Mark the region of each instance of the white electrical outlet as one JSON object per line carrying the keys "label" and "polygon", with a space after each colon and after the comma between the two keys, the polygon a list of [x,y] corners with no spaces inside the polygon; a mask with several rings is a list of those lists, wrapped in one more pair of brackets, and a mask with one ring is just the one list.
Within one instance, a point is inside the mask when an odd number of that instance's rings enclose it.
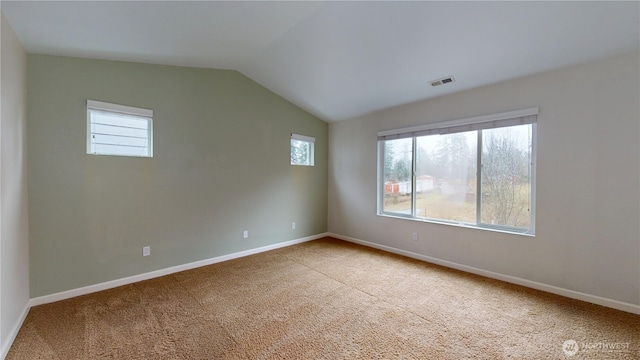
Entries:
{"label": "white electrical outlet", "polygon": [[294,229],[296,229],[296,223],[294,222],[292,222],[291,227],[292,231]]}
{"label": "white electrical outlet", "polygon": [[150,256],[150,246],[144,246],[143,249],[143,256]]}
{"label": "white electrical outlet", "polygon": [[413,241],[417,241],[418,239],[418,233],[414,232],[413,234],[412,232],[412,239]]}
{"label": "white electrical outlet", "polygon": [[249,232],[248,230],[244,230],[243,233],[243,238],[246,239],[249,237]]}

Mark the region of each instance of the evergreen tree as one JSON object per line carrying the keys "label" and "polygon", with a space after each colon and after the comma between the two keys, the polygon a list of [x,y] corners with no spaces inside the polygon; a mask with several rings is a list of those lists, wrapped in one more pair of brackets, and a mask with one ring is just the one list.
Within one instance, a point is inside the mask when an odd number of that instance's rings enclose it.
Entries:
{"label": "evergreen tree", "polygon": [[291,140],[291,164],[300,165],[306,165],[308,161],[309,146],[307,142],[296,140]]}

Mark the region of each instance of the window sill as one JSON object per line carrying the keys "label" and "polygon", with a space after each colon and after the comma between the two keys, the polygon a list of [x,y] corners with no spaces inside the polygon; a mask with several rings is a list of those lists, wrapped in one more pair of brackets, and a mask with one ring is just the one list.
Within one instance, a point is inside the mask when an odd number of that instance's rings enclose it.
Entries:
{"label": "window sill", "polygon": [[440,225],[444,225],[462,228],[495,232],[513,235],[517,235],[529,237],[535,237],[535,233],[513,231],[485,226],[476,226],[463,223],[448,222],[444,221],[439,221],[431,219],[425,219],[392,215],[393,214],[381,213],[377,213],[378,216],[396,219],[414,221],[418,222],[435,224]]}

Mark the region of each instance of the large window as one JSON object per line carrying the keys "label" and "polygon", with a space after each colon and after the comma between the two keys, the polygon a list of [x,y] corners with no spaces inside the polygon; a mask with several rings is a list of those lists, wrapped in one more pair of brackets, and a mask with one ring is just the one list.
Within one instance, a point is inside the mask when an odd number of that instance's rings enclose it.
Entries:
{"label": "large window", "polygon": [[534,230],[535,160],[535,143],[537,112],[538,108],[387,131],[379,132],[379,214],[429,221],[533,234]]}
{"label": "large window", "polygon": [[152,123],[153,111],[127,106],[102,102],[87,100],[87,154],[145,157],[152,157]]}

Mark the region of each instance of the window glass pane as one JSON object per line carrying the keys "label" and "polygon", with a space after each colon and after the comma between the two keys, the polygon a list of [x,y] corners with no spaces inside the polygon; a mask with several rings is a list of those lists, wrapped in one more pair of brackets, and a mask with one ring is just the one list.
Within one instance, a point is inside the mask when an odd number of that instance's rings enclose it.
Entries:
{"label": "window glass pane", "polygon": [[413,219],[433,221],[521,233],[534,234],[535,208],[535,158],[536,116],[528,113],[536,109],[530,109],[521,117],[505,118],[497,113],[495,122],[482,117],[482,122],[461,126],[459,121],[451,126],[439,128],[435,131],[416,131],[416,127],[406,128],[407,132],[395,133],[384,131],[378,133],[379,147],[380,184],[378,210],[380,215],[389,214],[401,215]]}
{"label": "window glass pane", "polygon": [[532,125],[520,125],[482,131],[482,181],[481,220],[483,224],[525,228],[530,228],[531,183]]}
{"label": "window glass pane", "polygon": [[476,175],[477,131],[450,134],[425,136],[416,138],[416,217],[458,222],[476,223]]}
{"label": "window glass pane", "polygon": [[151,119],[132,115],[116,113],[98,110],[90,110],[90,145],[89,154],[132,156],[150,157],[150,133]]}
{"label": "window glass pane", "polygon": [[388,140],[384,142],[384,168],[383,172],[384,180],[384,191],[383,212],[396,213],[406,215],[412,215],[412,169],[413,143],[411,138],[404,139]]}
{"label": "window glass pane", "polygon": [[314,166],[314,150],[313,152],[314,143],[306,141],[294,139],[291,139],[291,165],[295,165]]}

